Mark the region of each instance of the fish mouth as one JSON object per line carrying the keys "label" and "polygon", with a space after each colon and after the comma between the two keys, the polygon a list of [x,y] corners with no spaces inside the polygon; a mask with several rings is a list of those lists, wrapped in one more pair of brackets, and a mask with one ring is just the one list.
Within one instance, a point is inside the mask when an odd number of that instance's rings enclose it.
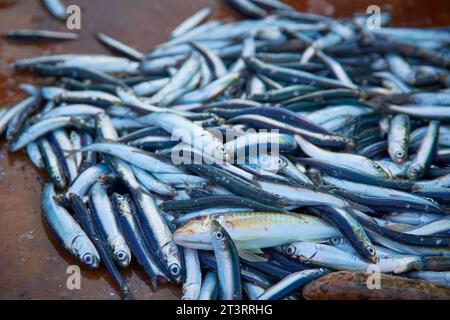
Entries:
{"label": "fish mouth", "polygon": [[211,243],[209,242],[205,242],[189,240],[185,240],[177,239],[177,237],[178,236],[174,235],[174,242],[178,245],[186,247],[190,247],[187,245],[192,245],[206,247],[211,247]]}

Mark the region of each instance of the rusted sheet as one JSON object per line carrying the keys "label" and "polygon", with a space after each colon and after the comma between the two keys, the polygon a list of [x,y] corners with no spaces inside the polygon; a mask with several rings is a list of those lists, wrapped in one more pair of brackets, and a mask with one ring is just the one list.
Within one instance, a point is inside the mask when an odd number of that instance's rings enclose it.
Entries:
{"label": "rusted sheet", "polygon": [[329,274],[308,284],[303,290],[303,295],[305,299],[312,300],[450,300],[450,288],[439,286],[425,281],[381,274],[378,289],[370,273],[341,271]]}

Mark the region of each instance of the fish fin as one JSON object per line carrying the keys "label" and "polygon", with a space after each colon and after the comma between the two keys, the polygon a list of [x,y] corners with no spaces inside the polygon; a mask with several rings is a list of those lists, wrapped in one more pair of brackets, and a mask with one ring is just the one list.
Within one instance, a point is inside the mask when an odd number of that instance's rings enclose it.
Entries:
{"label": "fish fin", "polygon": [[252,250],[238,249],[238,253],[239,257],[249,262],[266,262],[268,261],[266,258],[259,255],[258,255],[260,251],[262,253],[262,251],[258,249],[259,251],[259,252],[255,250],[255,251]]}

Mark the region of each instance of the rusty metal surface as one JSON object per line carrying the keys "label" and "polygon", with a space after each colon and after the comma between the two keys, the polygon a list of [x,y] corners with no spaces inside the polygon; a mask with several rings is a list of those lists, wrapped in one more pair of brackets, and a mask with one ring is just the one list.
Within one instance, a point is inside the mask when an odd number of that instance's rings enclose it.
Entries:
{"label": "rusty metal surface", "polygon": [[[104,269],[93,271],[82,269],[81,290],[70,290],[66,288],[67,266],[76,262],[61,250],[42,222],[39,203],[42,184],[46,175],[34,169],[23,153],[7,154],[4,142],[0,143],[0,299],[119,299],[118,293],[112,281]],[[204,6],[213,4],[216,8],[215,18],[231,19],[236,18],[224,4],[217,0],[130,0],[126,1],[100,0],[74,0],[64,2],[81,5],[82,11],[82,22],[81,39],[77,41],[44,45],[26,44],[0,39],[0,108],[20,101],[25,95],[16,88],[18,83],[35,81],[30,75],[13,71],[9,65],[14,59],[43,54],[62,53],[108,53],[95,39],[93,33],[101,31],[145,51],[166,39],[170,31],[184,19]],[[394,24],[398,26],[436,26],[450,24],[450,2],[446,0],[390,0],[381,7],[392,12]],[[32,28],[64,30],[65,25],[48,14],[39,1],[19,0],[0,0],[0,33],[12,28]],[[338,17],[349,16],[354,12],[363,12],[374,0],[291,0],[287,2],[301,10]],[[156,291],[151,290],[143,272],[134,262],[131,268],[123,273],[137,299],[177,299],[180,295],[180,288],[161,283]]]}
{"label": "rusty metal surface", "polygon": [[[362,272],[355,272],[342,271],[332,273],[311,282],[304,288],[302,293],[305,299],[314,300],[450,300],[450,288],[436,285],[426,281],[382,274],[379,280],[380,287],[375,286],[375,281],[370,274]],[[368,284],[374,285],[374,287],[369,288]]]}

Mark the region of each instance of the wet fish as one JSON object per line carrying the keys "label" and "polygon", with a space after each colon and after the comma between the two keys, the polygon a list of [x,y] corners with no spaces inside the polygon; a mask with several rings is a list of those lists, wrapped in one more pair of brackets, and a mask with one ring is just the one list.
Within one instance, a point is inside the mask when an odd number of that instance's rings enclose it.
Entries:
{"label": "wet fish", "polygon": [[94,269],[98,268],[100,261],[99,254],[89,238],[80,226],[65,209],[56,203],[53,198],[56,194],[53,185],[50,183],[46,183],[43,190],[41,205],[42,205],[43,213],[45,219],[53,233],[65,249],[79,261],[89,268]]}
{"label": "wet fish", "polygon": [[94,220],[99,230],[100,234],[108,246],[111,251],[115,261],[120,267],[125,268],[130,264],[131,258],[131,252],[121,232],[114,213],[112,205],[106,192],[106,186],[97,182],[93,186],[89,194],[89,206],[93,214]]}
{"label": "wet fish", "polygon": [[308,241],[319,240],[332,237],[340,234],[336,229],[320,219],[309,215],[289,213],[251,212],[242,212],[240,213],[220,214],[203,217],[196,220],[192,220],[175,231],[174,236],[174,241],[180,245],[201,250],[211,250],[211,236],[209,232],[210,225],[212,220],[217,220],[227,231],[239,249],[257,249],[278,246],[295,240],[300,241]]}
{"label": "wet fish", "polygon": [[75,40],[79,38],[78,34],[74,33],[66,32],[60,32],[48,30],[34,30],[21,29],[19,30],[10,30],[6,32],[5,37],[16,40],[34,40],[32,41],[41,40],[47,41],[56,40]]}
{"label": "wet fish", "polygon": [[210,237],[216,260],[219,283],[219,298],[222,300],[240,300],[242,296],[242,289],[240,275],[240,264],[237,249],[232,239],[226,230],[216,220],[212,220],[210,226]]}

